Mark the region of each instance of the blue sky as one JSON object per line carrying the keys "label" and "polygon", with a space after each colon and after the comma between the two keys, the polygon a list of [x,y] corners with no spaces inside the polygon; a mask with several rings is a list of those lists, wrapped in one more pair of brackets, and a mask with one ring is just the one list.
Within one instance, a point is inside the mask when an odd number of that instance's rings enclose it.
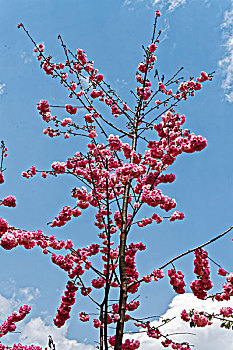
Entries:
{"label": "blue sky", "polygon": [[[64,205],[73,205],[68,191],[76,185],[73,180],[63,177],[45,180],[38,177],[28,180],[21,178],[21,172],[34,165],[41,169],[48,169],[53,161],[62,161],[84,147],[79,139],[50,139],[41,133],[45,127],[38,115],[36,105],[40,99],[46,99],[52,104],[64,104],[68,102],[64,91],[57,81],[49,79],[41,70],[33,54],[33,47],[23,32],[17,29],[17,24],[23,22],[37,42],[45,43],[46,52],[59,61],[65,60],[57,37],[60,33],[70,49],[83,48],[111,85],[133,107],[133,100],[129,91],[135,88],[135,72],[143,54],[141,46],[149,44],[155,8],[161,9],[162,15],[158,25],[164,30],[157,54],[159,71],[167,77],[184,65],[184,77],[197,76],[202,69],[208,72],[216,71],[213,82],[205,84],[204,88],[193,99],[179,105],[177,111],[187,115],[187,127],[208,139],[208,146],[202,153],[182,156],[171,169],[177,176],[175,184],[164,186],[163,191],[178,201],[178,210],[185,213],[186,219],[182,222],[164,223],[160,226],[151,226],[143,230],[135,229],[134,241],[141,240],[148,245],[148,251],[138,259],[141,273],[146,273],[176,255],[203,242],[224,231],[232,225],[233,189],[232,135],[233,71],[233,2],[229,0],[168,0],[101,1],[89,0],[60,0],[8,1],[0,0],[0,62],[0,118],[1,122],[0,139],[4,139],[9,151],[9,156],[6,160],[5,184],[1,186],[1,197],[11,194],[17,197],[18,206],[14,209],[0,208],[0,217],[6,218],[12,225],[26,229],[42,229],[49,234],[54,233],[60,238],[72,238],[79,247],[95,241],[96,233],[87,211],[78,222],[73,222],[62,229],[51,229],[45,224],[56,216]],[[28,320],[36,325],[43,322],[45,340],[52,323],[66,280],[65,274],[50,263],[49,259],[38,250],[27,251],[17,249],[10,252],[1,251],[0,261],[2,265],[0,291],[4,306],[9,302],[9,311],[21,301],[26,302],[31,294],[33,310]],[[141,289],[142,313],[164,314],[175,295],[165,279],[157,286],[153,285]],[[68,338],[76,348],[84,348],[83,343],[93,344],[96,332],[90,333],[90,327],[77,321],[78,305],[89,306],[80,299],[73,312],[73,319],[61,335],[55,333],[64,348],[69,350]],[[228,270],[232,270],[232,234],[208,248],[211,257]],[[191,256],[178,262],[176,267],[186,273],[187,285],[194,279]],[[213,276],[218,291],[222,279],[214,277],[217,269],[213,266]],[[9,342],[15,342],[16,335],[9,335]],[[21,335],[29,327],[26,320]],[[209,343],[203,349],[208,350]],[[149,345],[142,348],[149,349]]]}

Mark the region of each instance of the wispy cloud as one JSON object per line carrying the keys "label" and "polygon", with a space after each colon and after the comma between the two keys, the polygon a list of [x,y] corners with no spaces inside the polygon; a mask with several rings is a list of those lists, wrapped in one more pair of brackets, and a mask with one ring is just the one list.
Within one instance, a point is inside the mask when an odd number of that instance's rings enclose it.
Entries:
{"label": "wispy cloud", "polygon": [[221,26],[221,27],[223,31],[223,37],[225,42],[224,45],[226,52],[225,56],[218,62],[221,70],[224,77],[222,84],[222,88],[224,89],[225,95],[228,102],[233,102],[233,0],[232,2],[232,6],[231,10],[226,11],[224,15],[224,20]]}
{"label": "wispy cloud", "polygon": [[[219,322],[213,323],[213,325],[202,328],[190,328],[188,323],[181,320],[180,315],[183,309],[189,310],[193,308],[199,311],[218,312],[223,306],[233,306],[233,301],[225,302],[212,302],[212,300],[204,300],[206,301],[199,300],[190,293],[186,293],[186,294],[175,296],[172,301],[163,317],[167,319],[176,316],[176,319],[170,322],[160,330],[166,334],[181,333],[184,334],[175,334],[170,336],[171,339],[178,342],[187,341],[195,345],[195,349],[202,350],[220,350],[222,349],[233,350],[232,333],[230,330],[222,329]],[[162,348],[160,340],[149,338],[144,332],[132,338],[140,340],[142,350],[161,350]],[[156,327],[160,324],[157,320],[151,323]],[[193,335],[184,333],[195,333]]]}
{"label": "wispy cloud", "polygon": [[25,288],[21,288],[13,295],[13,299],[15,300],[19,303],[23,302],[22,301],[22,299],[24,303],[29,303],[33,301],[38,297],[40,296],[40,292],[38,288],[30,287],[23,287]]}
{"label": "wispy cloud", "polygon": [[185,5],[186,1],[187,0],[153,0],[152,2],[152,6],[159,6],[161,8],[168,6],[168,11],[172,12],[177,8],[183,5]]}
{"label": "wispy cloud", "polygon": [[30,63],[32,62],[33,56],[31,55],[30,57],[24,50],[20,55],[21,58],[25,64]]}
{"label": "wispy cloud", "polygon": [[123,4],[124,7],[128,7],[130,11],[135,9],[135,4],[138,4],[143,3],[143,5],[144,5],[155,8],[155,7],[159,7],[161,9],[165,7],[167,8],[168,12],[172,12],[177,8],[181,6],[186,4],[186,0],[125,0]]}
{"label": "wispy cloud", "polygon": [[4,95],[3,94],[5,90],[6,85],[7,84],[4,83],[0,84],[0,95]]}
{"label": "wispy cloud", "polygon": [[127,81],[126,80],[117,78],[116,80],[116,84],[120,86],[126,86],[127,85]]}

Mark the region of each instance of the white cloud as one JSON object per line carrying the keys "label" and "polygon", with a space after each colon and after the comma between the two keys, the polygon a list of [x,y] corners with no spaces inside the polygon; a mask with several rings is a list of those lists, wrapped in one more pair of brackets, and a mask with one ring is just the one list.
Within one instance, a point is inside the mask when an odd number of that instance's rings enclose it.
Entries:
{"label": "white cloud", "polygon": [[[177,333],[193,333],[196,335],[181,334],[183,335],[171,335],[170,338],[174,341],[180,342],[187,341],[195,345],[195,349],[202,350],[223,350],[221,349],[233,350],[232,331],[220,328],[219,322],[214,322],[213,325],[202,328],[190,328],[188,323],[185,322],[180,319],[180,314],[183,309],[189,310],[194,308],[199,311],[215,312],[219,312],[220,308],[224,306],[229,306],[233,307],[233,302],[213,302],[210,300],[203,301],[199,300],[190,293],[185,293],[187,294],[175,296],[166,312],[163,316],[163,318],[170,318],[177,316],[175,320],[172,321],[160,329],[162,333],[166,334]],[[164,349],[160,343],[160,340],[150,338],[144,333],[136,335],[130,337],[139,340],[141,344],[140,350],[160,350]],[[155,321],[151,323],[154,327],[158,326],[161,322]]]}
{"label": "white cloud", "polygon": [[225,42],[224,46],[226,50],[226,53],[224,57],[218,62],[222,73],[224,77],[224,79],[222,83],[222,87],[225,93],[225,96],[228,102],[233,102],[233,1],[232,3],[232,8],[230,11],[226,11],[224,15],[224,20],[221,26],[221,27],[223,31],[223,35]]}
{"label": "white cloud", "polygon": [[7,84],[3,83],[1,84],[0,85],[0,95],[2,95],[4,93],[6,85]]}
{"label": "white cloud", "polygon": [[56,349],[69,350],[95,350],[94,346],[77,342],[76,340],[72,340],[67,338],[68,324],[59,329],[54,326],[46,325],[44,321],[39,317],[32,319],[24,326],[19,337],[20,342],[24,344],[32,344],[39,345],[43,347],[47,345],[48,339],[48,335],[51,335],[54,342],[56,346]]}

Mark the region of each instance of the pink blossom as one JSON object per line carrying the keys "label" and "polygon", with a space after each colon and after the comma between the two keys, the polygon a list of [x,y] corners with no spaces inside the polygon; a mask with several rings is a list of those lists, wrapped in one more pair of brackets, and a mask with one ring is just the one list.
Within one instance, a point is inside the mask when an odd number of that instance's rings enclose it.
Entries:
{"label": "pink blossom", "polygon": [[111,134],[112,135],[109,135],[108,139],[107,139],[109,143],[110,147],[110,148],[113,152],[115,150],[117,151],[121,150],[122,142],[119,138],[119,136],[117,135],[115,136]]}
{"label": "pink blossom", "polygon": [[156,45],[152,43],[149,47],[149,50],[152,54],[157,48],[157,46]]}
{"label": "pink blossom", "polygon": [[8,224],[6,220],[2,218],[0,218],[0,235],[1,235],[7,232],[8,228]]}
{"label": "pink blossom", "polygon": [[15,207],[17,205],[16,200],[17,199],[13,196],[11,195],[3,199],[2,203],[1,204],[5,206],[11,207]]}
{"label": "pink blossom", "polygon": [[177,211],[175,211],[171,216],[169,220],[171,222],[177,220],[183,220],[184,218],[184,214]]}
{"label": "pink blossom", "polygon": [[84,322],[88,322],[90,319],[89,315],[84,312],[79,312],[80,320],[80,321]]}
{"label": "pink blossom", "polygon": [[66,110],[68,113],[72,115],[77,113],[77,108],[75,107],[70,106],[72,105],[65,105]]}
{"label": "pink blossom", "polygon": [[57,162],[53,162],[52,165],[53,170],[58,173],[64,173],[66,169],[65,167],[65,163],[64,162],[60,162],[56,161]]}
{"label": "pink blossom", "polygon": [[224,316],[222,317],[231,317],[232,313],[233,313],[233,309],[230,307],[224,307],[220,309],[220,314]]}
{"label": "pink blossom", "polygon": [[14,235],[9,233],[4,233],[1,237],[0,241],[0,245],[6,250],[10,250],[14,248],[18,245],[17,240],[16,240]]}
{"label": "pink blossom", "polygon": [[0,184],[3,184],[4,183],[4,179],[3,174],[0,170]]}
{"label": "pink blossom", "polygon": [[105,280],[103,278],[99,277],[97,279],[93,279],[92,282],[91,281],[93,287],[97,289],[98,289],[102,288],[105,284]]}
{"label": "pink blossom", "polygon": [[145,73],[146,69],[146,67],[144,63],[140,63],[138,67],[138,70],[143,73]]}
{"label": "pink blossom", "polygon": [[200,299],[204,299],[207,295],[206,291],[210,290],[213,286],[213,284],[210,280],[210,271],[209,267],[210,267],[208,259],[208,254],[205,250],[201,248],[202,249],[197,249],[194,254],[195,254],[194,266],[194,273],[196,273],[198,277],[198,279],[192,282],[190,286],[195,296]]}
{"label": "pink blossom", "polygon": [[180,294],[184,294],[185,293],[185,289],[184,288],[186,285],[184,281],[183,282],[184,276],[181,271],[174,272],[176,271],[174,269],[170,269],[169,271],[168,269],[168,275],[170,278],[170,283],[173,287],[173,288],[176,292],[176,293]]}
{"label": "pink blossom", "polygon": [[218,274],[222,276],[226,276],[228,272],[221,268],[219,268],[218,273]]}
{"label": "pink blossom", "polygon": [[153,269],[153,277],[154,281],[158,281],[158,280],[163,278],[164,277],[164,273],[163,270],[159,269],[155,269],[154,271]]}
{"label": "pink blossom", "polygon": [[189,322],[190,320],[190,318],[188,314],[185,309],[181,312],[181,319],[186,322]]}
{"label": "pink blossom", "polygon": [[102,328],[103,330],[104,326],[100,321],[101,320],[96,319],[93,319],[95,329],[96,328]]}
{"label": "pink blossom", "polygon": [[98,98],[98,97],[103,96],[103,92],[101,90],[97,90],[93,89],[90,94],[90,95],[93,99]]}
{"label": "pink blossom", "polygon": [[97,137],[99,135],[93,130],[91,130],[88,135],[89,138],[93,139]]}

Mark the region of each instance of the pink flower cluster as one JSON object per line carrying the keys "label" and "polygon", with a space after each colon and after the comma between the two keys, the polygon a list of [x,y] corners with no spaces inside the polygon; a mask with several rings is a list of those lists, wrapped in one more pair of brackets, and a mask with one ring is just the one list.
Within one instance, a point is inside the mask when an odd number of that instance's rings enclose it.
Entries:
{"label": "pink flower cluster", "polygon": [[88,322],[90,319],[89,315],[84,312],[79,312],[80,321],[84,322]]}
{"label": "pink flower cluster", "polygon": [[141,198],[141,202],[146,204],[152,207],[160,206],[160,208],[165,210],[166,212],[176,207],[176,202],[175,200],[163,195],[161,190],[157,189],[151,190],[147,188],[150,186],[146,185],[148,186],[143,186],[143,190]]}
{"label": "pink flower cluster", "polygon": [[[34,345],[23,345],[20,343],[16,344],[13,344],[13,346],[9,348],[9,346],[6,346],[2,344],[0,344],[0,350],[10,350],[8,349],[17,350],[42,350],[42,347]],[[46,350],[46,348],[44,349]]]}
{"label": "pink flower cluster", "polygon": [[149,275],[143,276],[143,281],[146,283],[150,283],[152,280],[152,276],[154,281],[158,281],[158,280],[163,278],[164,277],[164,273],[162,269],[154,269],[152,273]]}
{"label": "pink flower cluster", "polygon": [[[112,307],[112,312],[109,312],[107,315],[107,320],[106,320],[108,325],[114,323],[115,323],[119,320],[120,316],[118,312],[119,312],[119,305],[117,304],[113,304]],[[103,319],[103,323],[101,323],[100,319],[93,319],[94,327],[97,328],[103,328],[103,324],[105,321],[104,317]],[[131,306],[132,310],[131,311],[135,310],[137,308],[138,304],[138,303],[135,304],[131,303],[129,307],[129,309],[127,308],[128,311],[130,308]],[[126,314],[125,317],[125,322],[129,321],[130,320],[130,316]],[[128,303],[127,305],[129,305]]]}
{"label": "pink flower cluster", "polygon": [[63,162],[55,161],[57,162],[53,162],[52,165],[52,169],[53,169],[55,173],[59,173],[60,174],[65,173],[66,169],[66,164]]}
{"label": "pink flower cluster", "polygon": [[50,225],[52,227],[59,227],[64,226],[70,219],[71,221],[72,216],[75,217],[81,216],[82,210],[77,208],[75,209],[70,208],[72,207],[66,206],[59,212],[59,213],[57,218],[54,219]]}
{"label": "pink flower cluster", "polygon": [[143,98],[144,101],[148,100],[152,93],[150,90],[150,87],[148,86],[146,87],[137,87],[137,94],[138,96]]}
{"label": "pink flower cluster", "polygon": [[158,84],[159,88],[160,91],[166,95],[172,95],[172,89],[167,90],[164,84],[160,81]]}
{"label": "pink flower cluster", "polygon": [[164,345],[162,346],[165,347],[165,348],[172,344],[172,340],[170,339],[166,339],[160,343],[162,344],[160,345]]}
{"label": "pink flower cluster", "polygon": [[22,246],[26,249],[32,249],[35,245],[39,246],[43,249],[43,253],[48,254],[47,248],[50,247],[57,250],[61,250],[62,248],[69,249],[73,247],[73,242],[69,239],[66,240],[66,242],[61,240],[61,241],[56,240],[54,236],[52,235],[48,237],[44,236],[41,230],[36,231],[24,231],[16,229],[9,228],[8,224],[5,219],[0,218],[0,246],[6,250],[10,250],[18,246],[18,245]]}
{"label": "pink flower cluster", "polygon": [[230,300],[230,297],[233,296],[233,274],[232,272],[226,277],[227,283],[226,281],[223,285],[222,294],[219,294],[215,295],[215,299],[219,301],[228,300]]}
{"label": "pink flower cluster", "polygon": [[71,254],[68,254],[63,257],[62,255],[57,255],[53,253],[51,256],[51,259],[54,264],[59,266],[59,267],[65,271],[70,271],[72,269],[73,265],[73,260]]}
{"label": "pink flower cluster", "polygon": [[155,213],[152,215],[152,219],[156,221],[157,224],[160,224],[163,220],[164,219]]}
{"label": "pink flower cluster", "polygon": [[73,107],[70,105],[66,105],[65,107],[67,112],[72,115],[73,115],[77,113],[77,108]]}
{"label": "pink flower cluster", "polygon": [[137,301],[132,300],[131,302],[126,305],[126,309],[129,311],[133,311],[137,309],[139,307],[140,303],[141,302]]}
{"label": "pink flower cluster", "polygon": [[202,248],[195,250],[194,268],[194,272],[198,277],[198,279],[192,282],[190,286],[195,296],[199,299],[204,299],[207,295],[207,291],[211,289],[213,286],[213,284],[210,279],[210,267],[208,257],[208,253]]}
{"label": "pink flower cluster", "polygon": [[104,96],[103,95],[103,92],[101,90],[97,90],[93,89],[90,94],[90,96],[94,99],[100,97]]}
{"label": "pink flower cluster", "polygon": [[124,184],[128,181],[132,179],[141,177],[142,176],[146,173],[146,167],[144,166],[130,163],[126,163],[121,167],[119,167],[116,171],[116,175],[119,180]]}
{"label": "pink flower cluster", "polygon": [[174,269],[170,269],[169,271],[168,269],[168,275],[170,278],[170,283],[175,291],[175,292],[179,294],[183,294],[185,293],[185,289],[184,288],[186,285],[183,279],[184,279],[184,276],[182,272],[180,271],[175,272],[175,270]]}
{"label": "pink flower cluster", "polygon": [[233,309],[230,307],[224,307],[220,309],[220,314],[224,316],[222,317],[231,317],[233,312]]}
{"label": "pink flower cluster", "polygon": [[66,127],[67,125],[72,123],[72,119],[70,118],[64,118],[60,123],[60,124],[62,127]]}
{"label": "pink flower cluster", "polygon": [[225,276],[229,273],[228,272],[221,268],[219,268],[218,273],[220,276]]}
{"label": "pink flower cluster", "polygon": [[201,77],[198,77],[197,80],[199,82],[203,82],[207,80],[210,80],[211,82],[212,78],[210,77],[209,77],[207,73],[203,71],[201,71]]}
{"label": "pink flower cluster", "polygon": [[29,312],[30,312],[31,308],[29,305],[24,305],[20,307],[18,312],[13,312],[12,315],[8,316],[7,320],[3,322],[3,323],[0,327],[0,337],[4,336],[5,335],[9,332],[11,332],[15,331],[16,327],[15,323],[20,321],[24,319]]}
{"label": "pink flower cluster", "polygon": [[171,222],[175,221],[176,220],[183,220],[184,218],[184,214],[177,211],[175,211],[171,216],[169,220]]}
{"label": "pink flower cluster", "polygon": [[163,335],[158,328],[156,328],[153,326],[151,326],[150,321],[148,321],[144,323],[142,322],[138,323],[136,322],[133,324],[137,327],[141,327],[145,329],[147,329],[146,333],[148,337],[156,339],[165,338],[165,340],[163,341],[161,341],[161,345],[166,348],[167,347],[171,346],[172,349],[177,350],[190,350],[190,348],[188,345],[184,346],[182,346],[182,344],[174,342],[170,339]]}
{"label": "pink flower cluster", "polygon": [[4,183],[4,179],[2,171],[0,171],[0,184],[3,184]]}
{"label": "pink flower cluster", "polygon": [[212,324],[212,322],[208,320],[208,319],[204,314],[204,312],[198,312],[194,310],[191,311],[189,316],[186,310],[183,310],[181,313],[181,319],[186,322],[190,322],[191,326],[204,327]]}
{"label": "pink flower cluster", "polygon": [[73,282],[69,281],[68,280],[66,287],[66,289],[64,293],[66,295],[62,296],[62,300],[60,305],[57,309],[57,313],[55,318],[53,320],[55,325],[59,328],[63,326],[65,324],[66,320],[70,318],[71,306],[74,305],[75,301],[75,294],[78,289],[78,288]]}
{"label": "pink flower cluster", "polygon": [[17,205],[16,201],[16,197],[11,195],[5,198],[1,201],[0,205],[3,205],[9,207],[15,207]]}
{"label": "pink flower cluster", "polygon": [[48,101],[44,100],[40,100],[40,101],[37,105],[37,109],[38,109],[40,114],[41,114],[43,120],[48,123],[53,117],[51,115],[51,110],[50,112]]}
{"label": "pink flower cluster", "polygon": [[8,224],[6,220],[2,218],[0,218],[0,236],[1,236],[5,233],[7,232],[8,228]]}
{"label": "pink flower cluster", "polygon": [[104,279],[100,277],[96,278],[98,279],[93,279],[92,282],[91,281],[93,287],[97,289],[100,289],[104,287],[105,283],[105,279]]}
{"label": "pink flower cluster", "polygon": [[162,269],[155,269],[154,271],[153,269],[153,273],[152,271],[154,281],[158,281],[158,280],[163,278],[164,277],[164,273]]}
{"label": "pink flower cluster", "polygon": [[30,169],[30,170],[22,172],[22,176],[28,179],[29,178],[34,176],[35,174],[36,176],[36,169],[33,165]]}
{"label": "pink flower cluster", "polygon": [[137,225],[140,227],[144,227],[150,224],[152,224],[153,220],[152,218],[144,218],[140,221],[137,221]]}
{"label": "pink flower cluster", "polygon": [[161,337],[161,333],[157,328],[151,327],[149,322],[148,321],[147,328],[147,333],[148,337],[156,339],[159,339]]}
{"label": "pink flower cluster", "polygon": [[[125,266],[127,277],[129,277],[128,283],[130,284],[130,283],[138,280],[139,274],[136,268],[135,257],[137,252],[139,251],[143,251],[147,248],[146,247],[142,242],[140,242],[135,244],[131,243],[125,253]],[[140,285],[140,283],[134,283],[128,290],[128,292],[133,294],[137,292]]]}
{"label": "pink flower cluster", "polygon": [[108,140],[111,151],[117,151],[121,150],[122,144],[123,144],[121,140],[120,140],[118,135],[115,136],[111,134],[112,135],[109,135],[108,139],[106,140]]}
{"label": "pink flower cluster", "polygon": [[[140,346],[140,342],[137,340],[132,339],[130,340],[131,339],[126,339],[122,345],[122,350],[134,350],[139,348]],[[115,336],[109,337],[109,341],[108,339],[110,345],[113,346],[115,345]]]}

